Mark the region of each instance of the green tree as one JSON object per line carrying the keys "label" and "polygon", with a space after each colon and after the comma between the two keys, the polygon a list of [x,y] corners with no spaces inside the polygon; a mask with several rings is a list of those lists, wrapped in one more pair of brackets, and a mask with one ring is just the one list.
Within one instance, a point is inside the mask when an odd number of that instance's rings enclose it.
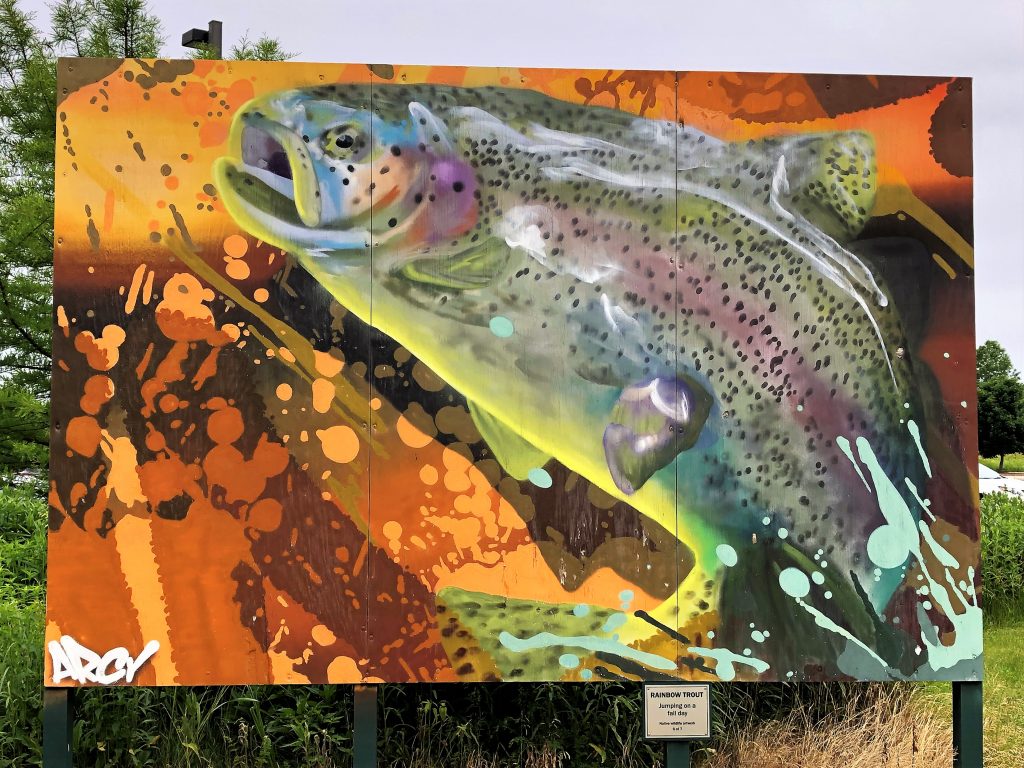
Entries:
{"label": "green tree", "polygon": [[[264,35],[252,41],[246,32],[230,52],[228,58],[232,60],[283,61],[293,58],[295,54],[284,50],[278,40]],[[216,52],[207,45],[201,45],[189,52],[189,57],[195,59],[217,59]]]}
{"label": "green tree", "polygon": [[999,469],[1002,472],[1005,454],[1024,451],[1024,384],[1018,378],[1005,375],[998,375],[987,380],[978,387],[978,413],[979,451],[984,456],[1000,456]]}
{"label": "green tree", "polygon": [[1001,376],[1003,377],[1018,378],[1019,374],[1013,367],[1012,362],[1007,352],[997,341],[987,340],[977,350],[977,379],[979,385]]}
{"label": "green tree", "polygon": [[46,36],[35,27],[33,15],[21,10],[16,0],[0,0],[0,263],[0,475],[8,476],[27,471],[37,474],[45,468],[48,459],[50,352],[52,317],[53,192],[56,109],[56,57],[61,56],[155,56],[161,43],[159,21],[149,11],[144,0],[62,0],[52,11],[52,35]]}
{"label": "green tree", "polygon": [[[0,0],[0,476],[9,476],[27,470],[38,474],[47,464],[49,422],[50,338],[52,323],[53,186],[56,101],[56,59],[60,56],[157,57],[162,43],[161,24],[145,0],[60,0],[52,9],[49,34],[39,31],[33,15],[22,10],[17,0]],[[263,35],[252,42],[246,35],[231,51],[231,58],[277,60],[290,57],[277,40]]]}
{"label": "green tree", "polygon": [[[39,765],[41,687],[44,618],[43,589],[45,566],[47,511],[45,500],[49,446],[49,411],[52,322],[54,166],[56,119],[57,58],[63,56],[158,57],[162,27],[145,0],[60,0],[51,9],[48,31],[42,31],[32,14],[26,13],[16,0],[0,0],[0,765]],[[233,54],[240,58],[283,58],[278,42],[262,37],[255,43],[244,42]],[[84,698],[84,703],[108,711],[133,707],[132,691],[111,691],[109,698]]]}
{"label": "green tree", "polygon": [[119,58],[152,57],[158,55],[162,41],[160,21],[148,9],[148,0],[61,0],[52,9],[52,43],[62,55]]}

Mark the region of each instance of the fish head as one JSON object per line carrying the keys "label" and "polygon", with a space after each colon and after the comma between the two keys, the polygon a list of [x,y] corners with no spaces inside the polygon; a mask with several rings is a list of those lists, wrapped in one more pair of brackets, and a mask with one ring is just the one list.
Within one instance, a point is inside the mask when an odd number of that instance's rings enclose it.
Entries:
{"label": "fish head", "polygon": [[369,249],[373,246],[436,242],[467,230],[475,219],[474,192],[477,184],[472,169],[456,157],[446,126],[420,103],[397,95],[371,98],[369,84],[342,84],[276,92],[246,103],[235,117],[229,137],[229,152],[214,163],[214,178],[231,216],[251,234],[295,254],[319,262],[332,272],[369,267]]}

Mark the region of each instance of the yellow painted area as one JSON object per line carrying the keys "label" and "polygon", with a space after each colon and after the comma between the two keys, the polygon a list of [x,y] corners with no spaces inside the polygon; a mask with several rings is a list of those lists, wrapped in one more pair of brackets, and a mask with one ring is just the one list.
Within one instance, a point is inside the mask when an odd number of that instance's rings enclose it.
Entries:
{"label": "yellow painted area", "polygon": [[905,186],[883,185],[879,189],[872,212],[873,216],[881,216],[905,213],[915,219],[943,241],[969,267],[974,268],[974,252],[972,246],[934,211],[917,197],[910,188]]}
{"label": "yellow painted area", "polygon": [[953,268],[937,253],[933,253],[932,258],[941,269],[948,275],[950,279],[956,279],[956,274]]}
{"label": "yellow painted area", "polygon": [[131,594],[132,603],[138,614],[138,624],[145,643],[156,639],[160,644],[160,649],[149,661],[156,673],[156,685],[174,684],[177,678],[177,670],[174,662],[164,592],[153,547],[151,523],[150,519],[129,515],[120,520],[113,533],[122,571]]}
{"label": "yellow painted area", "polygon": [[311,681],[307,676],[295,670],[296,659],[289,656],[281,649],[285,637],[289,632],[288,628],[283,622],[278,628],[273,640],[268,649],[267,653],[271,663],[271,679],[276,684],[307,684]]}
{"label": "yellow painted area", "polygon": [[145,505],[147,500],[142,490],[138,472],[137,450],[128,436],[114,437],[106,430],[102,430],[100,446],[109,463],[106,485],[109,497],[116,497],[129,508],[137,503]]}

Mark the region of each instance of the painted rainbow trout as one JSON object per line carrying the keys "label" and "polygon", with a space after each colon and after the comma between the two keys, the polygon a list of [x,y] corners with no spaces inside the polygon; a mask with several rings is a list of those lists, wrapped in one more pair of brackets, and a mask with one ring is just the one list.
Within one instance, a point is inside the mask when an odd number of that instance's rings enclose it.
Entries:
{"label": "painted rainbow trout", "polygon": [[[737,562],[765,578],[718,595],[742,621],[770,601],[808,620],[789,599],[796,596],[871,647],[879,643],[876,618],[900,582],[916,539],[917,499],[930,471],[916,424],[923,420],[915,365],[885,287],[849,246],[870,216],[876,183],[872,139],[859,131],[781,136],[731,145],[688,127],[602,108],[574,105],[524,90],[430,86],[373,86],[336,85],[274,93],[245,105],[234,121],[230,153],[214,166],[217,185],[233,217],[252,234],[287,250],[349,310],[401,343],[466,397],[479,430],[506,471],[519,479],[533,478],[551,457],[665,526],[692,550],[697,562],[679,592],[654,617],[674,628],[707,586]],[[909,509],[912,531],[886,511],[885,499]]]}

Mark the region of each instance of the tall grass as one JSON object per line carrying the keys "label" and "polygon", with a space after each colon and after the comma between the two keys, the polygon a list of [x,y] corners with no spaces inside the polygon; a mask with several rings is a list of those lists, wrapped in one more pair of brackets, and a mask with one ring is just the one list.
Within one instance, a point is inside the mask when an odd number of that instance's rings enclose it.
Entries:
{"label": "tall grass", "polygon": [[1004,494],[989,494],[982,499],[981,531],[983,552],[982,562],[984,610],[988,619],[998,621],[1024,616],[1024,500]]}
{"label": "tall grass", "polygon": [[[633,768],[660,766],[660,746],[641,739],[640,686],[634,683],[384,686],[380,688],[380,765],[407,768],[546,768],[614,766]],[[352,689],[342,686],[244,686],[227,688],[93,689],[79,691],[75,731],[77,764],[105,768],[147,766],[241,768],[311,767],[330,768],[351,764]],[[709,768],[728,765],[927,765],[948,762],[942,749],[949,739],[914,704],[913,686],[777,684],[715,685],[714,736],[700,751]],[[35,489],[0,487],[0,768],[39,765],[46,509]],[[987,496],[983,501],[984,593],[987,615],[1019,616],[1024,608],[1024,503],[1004,496]]]}

